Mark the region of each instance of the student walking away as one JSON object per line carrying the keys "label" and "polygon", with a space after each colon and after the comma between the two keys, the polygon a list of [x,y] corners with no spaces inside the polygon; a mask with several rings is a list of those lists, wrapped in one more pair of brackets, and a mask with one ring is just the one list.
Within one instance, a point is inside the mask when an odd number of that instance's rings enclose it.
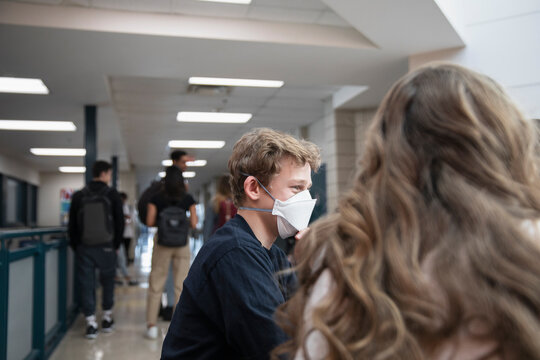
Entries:
{"label": "student walking away", "polygon": [[135,286],[139,284],[137,280],[132,280],[129,274],[128,269],[129,260],[128,259],[129,252],[133,235],[133,218],[131,209],[127,202],[127,194],[123,192],[119,194],[123,204],[124,224],[123,240],[117,252],[117,275],[114,283],[122,285],[126,283],[130,286]]}
{"label": "student walking away", "polygon": [[228,165],[231,177],[233,199],[239,210],[236,216],[224,224],[200,250],[184,283],[184,287],[162,348],[162,359],[268,359],[271,350],[287,338],[274,322],[273,317],[276,308],[290,297],[296,277],[290,272],[283,274],[279,272],[288,269],[290,265],[285,254],[273,244],[278,234],[284,238],[296,235],[299,239],[304,234],[316,201],[312,199],[308,190],[311,185],[311,170],[318,170],[320,163],[319,149],[313,144],[270,129],[256,129],[244,135],[235,145]]}
{"label": "student walking away", "polygon": [[134,235],[133,220],[134,220],[133,215],[133,211],[127,200],[128,200],[128,196],[125,192],[121,192],[120,196],[122,200],[124,217],[125,224],[124,228],[123,239],[123,245],[128,265],[134,261],[131,251],[132,241]]}
{"label": "student walking away", "polygon": [[[197,222],[197,217],[195,207],[195,201],[191,195],[186,193],[182,171],[176,166],[167,167],[162,189],[149,200],[147,215],[147,226],[153,226],[157,225],[158,229],[153,250],[147,301],[147,311],[146,315],[147,325],[146,336],[151,339],[156,339],[158,335],[157,320],[161,297],[169,270],[169,266],[172,262],[175,294],[175,304],[182,293],[183,282],[187,275],[190,264],[190,251],[188,235],[190,228],[195,229]],[[189,219],[185,214],[189,211]]]}
{"label": "student walking away", "polygon": [[71,246],[76,254],[77,262],[77,276],[80,292],[81,308],[86,320],[86,337],[92,339],[97,337],[98,327],[95,312],[96,308],[95,289],[95,270],[99,269],[99,278],[102,288],[102,307],[103,313],[101,327],[102,332],[111,332],[114,324],[112,313],[114,302],[114,285],[116,266],[116,251],[121,244],[124,227],[124,219],[121,199],[117,191],[109,187],[113,167],[105,161],[96,161],[92,168],[93,180],[84,188],[73,195],[71,204],[68,228]]}
{"label": "student walking away", "polygon": [[217,221],[214,225],[214,232],[235,216],[237,212],[237,209],[233,202],[232,197],[229,181],[230,176],[226,175],[222,176],[218,179],[216,195],[213,200],[213,210],[216,215],[217,213]]}
{"label": "student walking away", "polygon": [[288,359],[401,359],[466,360],[540,359],[540,186],[537,123],[523,116],[500,86],[490,78],[456,65],[435,62],[415,70],[401,78],[384,98],[367,133],[359,173],[350,192],[343,197],[337,212],[313,226],[307,239],[301,242],[299,270],[300,288],[277,317],[290,336],[290,342],[276,353]]}
{"label": "student walking away", "polygon": [[[162,190],[164,181],[162,178],[160,181],[155,181],[144,191],[139,200],[137,205],[140,222],[147,225],[147,211],[150,200],[158,193]],[[192,161],[194,157],[182,150],[178,149],[170,152],[170,158],[172,162],[172,166],[176,167],[182,171],[186,171],[188,161]],[[173,270],[171,265],[165,286],[165,290],[168,300],[173,299],[175,295],[174,284],[172,277]],[[164,308],[160,302],[159,316],[160,316],[165,320],[170,322],[173,310],[173,304],[169,301],[167,301],[167,306]],[[184,181],[186,193],[188,190],[188,184]]]}
{"label": "student walking away", "polygon": [[[159,192],[160,192],[163,186],[163,178],[159,181],[154,181],[141,195],[137,204],[137,208],[140,222],[147,225],[147,214],[148,204],[153,197]],[[179,168],[182,172],[187,170],[187,163],[193,159],[193,157],[182,150],[175,150],[170,153],[170,158],[172,162],[172,166]],[[188,188],[186,183],[186,192]]]}

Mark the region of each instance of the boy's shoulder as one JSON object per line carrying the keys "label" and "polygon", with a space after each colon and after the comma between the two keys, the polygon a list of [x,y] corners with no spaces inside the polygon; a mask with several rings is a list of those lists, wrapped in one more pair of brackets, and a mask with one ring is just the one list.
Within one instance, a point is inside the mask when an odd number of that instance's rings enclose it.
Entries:
{"label": "boy's shoulder", "polygon": [[224,257],[247,256],[256,254],[257,257],[263,254],[263,250],[261,244],[255,237],[243,219],[235,217],[229,221],[222,227],[216,231],[204,245],[199,252],[193,264],[194,268],[200,267],[202,271],[208,275],[213,269]]}

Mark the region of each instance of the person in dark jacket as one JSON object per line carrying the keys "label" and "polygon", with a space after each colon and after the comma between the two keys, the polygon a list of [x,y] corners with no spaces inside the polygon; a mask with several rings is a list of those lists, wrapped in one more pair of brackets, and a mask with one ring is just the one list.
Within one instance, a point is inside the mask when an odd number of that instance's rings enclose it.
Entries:
{"label": "person in dark jacket", "polygon": [[277,237],[303,236],[316,200],[312,200],[308,190],[311,185],[311,170],[316,171],[320,164],[319,149],[313,144],[270,129],[256,129],[244,135],[235,145],[229,163],[233,199],[238,208],[237,215],[226,223],[205,243],[195,259],[184,283],[182,292],[162,348],[162,360],[185,359],[254,359],[261,360],[268,359],[273,348],[284,342],[287,338],[275,323],[273,317],[276,308],[291,296],[297,278],[291,273],[281,274],[291,266],[284,252],[273,244]]}
{"label": "person in dark jacket", "polygon": [[112,166],[104,161],[96,161],[92,167],[93,180],[84,188],[73,195],[70,210],[68,229],[71,247],[75,252],[77,260],[77,278],[79,286],[81,306],[82,311],[86,319],[86,337],[92,339],[97,337],[98,327],[95,314],[96,303],[95,296],[95,270],[99,268],[100,280],[103,291],[102,303],[103,315],[101,328],[103,332],[111,332],[114,324],[112,313],[114,302],[114,282],[116,267],[116,253],[123,239],[124,219],[121,197],[115,189],[109,187],[112,173]]}

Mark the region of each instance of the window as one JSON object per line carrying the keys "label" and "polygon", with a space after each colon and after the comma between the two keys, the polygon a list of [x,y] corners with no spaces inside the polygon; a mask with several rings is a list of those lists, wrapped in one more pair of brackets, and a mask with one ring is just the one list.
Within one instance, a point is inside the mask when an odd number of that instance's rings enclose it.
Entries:
{"label": "window", "polygon": [[37,220],[37,197],[38,187],[21,180],[0,174],[0,227],[13,227],[36,226]]}
{"label": "window", "polygon": [[25,214],[26,190],[25,183],[9,177],[6,177],[5,184],[6,187],[5,192],[5,205],[6,215],[5,222],[6,226],[11,227],[24,226],[26,218]]}
{"label": "window", "polygon": [[34,227],[37,225],[37,209],[38,187],[30,184],[27,184],[27,203],[26,222],[27,226]]}

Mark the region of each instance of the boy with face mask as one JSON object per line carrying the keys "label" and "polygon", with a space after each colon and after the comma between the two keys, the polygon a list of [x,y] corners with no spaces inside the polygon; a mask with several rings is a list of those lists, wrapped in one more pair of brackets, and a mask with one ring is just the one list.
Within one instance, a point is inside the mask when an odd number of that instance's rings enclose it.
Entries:
{"label": "boy with face mask", "polygon": [[256,129],[244,135],[235,145],[228,165],[231,176],[231,186],[235,204],[239,209],[237,215],[216,232],[203,247],[196,258],[184,283],[183,291],[163,345],[162,359],[267,359],[272,349],[287,339],[274,322],[273,317],[276,308],[290,297],[295,281],[294,275],[275,275],[280,271],[291,267],[285,254],[273,244],[277,237],[301,236],[307,226],[315,203],[308,191],[311,185],[311,171],[317,171],[320,164],[319,150],[314,144],[271,129]]}

